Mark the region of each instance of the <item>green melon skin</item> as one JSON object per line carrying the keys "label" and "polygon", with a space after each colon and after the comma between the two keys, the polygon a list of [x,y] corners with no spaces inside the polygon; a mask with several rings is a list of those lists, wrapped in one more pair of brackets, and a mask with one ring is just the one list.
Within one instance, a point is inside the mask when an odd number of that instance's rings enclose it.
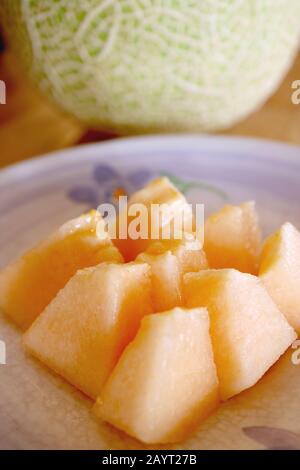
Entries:
{"label": "green melon skin", "polygon": [[272,94],[289,67],[299,45],[300,31],[300,0],[0,0],[0,18],[9,41],[39,87],[62,107],[91,126],[123,133],[135,133],[163,131],[208,131],[226,128],[256,109]]}

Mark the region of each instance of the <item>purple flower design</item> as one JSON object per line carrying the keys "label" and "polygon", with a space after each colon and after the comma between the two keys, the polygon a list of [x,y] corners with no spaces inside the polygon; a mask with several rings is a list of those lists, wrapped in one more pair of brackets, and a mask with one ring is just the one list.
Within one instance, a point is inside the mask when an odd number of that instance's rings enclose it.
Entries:
{"label": "purple flower design", "polygon": [[273,450],[300,450],[300,434],[295,433],[285,429],[269,427],[261,426],[243,427],[243,432],[250,438],[263,445],[266,449]]}
{"label": "purple flower design", "polygon": [[68,197],[75,202],[82,203],[86,203],[94,207],[97,203],[97,198],[98,196],[97,191],[90,187],[84,186],[73,186],[68,192]]}
{"label": "purple flower design", "polygon": [[70,199],[76,203],[87,204],[87,209],[95,208],[102,202],[110,202],[116,204],[117,202],[117,194],[124,194],[129,195],[143,186],[157,175],[154,173],[144,169],[140,169],[126,173],[121,173],[111,166],[106,164],[98,164],[93,169],[91,183],[87,185],[77,185],[68,190],[67,195]]}
{"label": "purple flower design", "polygon": [[105,164],[99,164],[94,168],[93,173],[93,177],[96,182],[100,184],[104,184],[108,181],[119,180],[120,177],[117,171],[113,168],[112,167]]}
{"label": "purple flower design", "polygon": [[87,204],[87,209],[96,208],[102,202],[109,202],[117,205],[118,195],[130,195],[147,184],[152,179],[159,176],[167,176],[179,190],[184,194],[193,188],[197,188],[217,194],[221,199],[226,200],[228,196],[220,189],[202,181],[189,181],[174,175],[165,172],[155,173],[143,168],[132,171],[124,172],[120,173],[117,169],[110,165],[101,163],[95,166],[92,171],[91,180],[87,185],[77,185],[73,187],[67,192],[67,196],[76,203]]}

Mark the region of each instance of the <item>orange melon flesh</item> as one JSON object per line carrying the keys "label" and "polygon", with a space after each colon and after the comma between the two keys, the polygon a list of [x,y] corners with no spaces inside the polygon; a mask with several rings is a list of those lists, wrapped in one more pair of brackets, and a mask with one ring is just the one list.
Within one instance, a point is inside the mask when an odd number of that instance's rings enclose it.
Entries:
{"label": "orange melon flesh", "polygon": [[259,272],[259,276],[271,296],[288,321],[300,336],[300,232],[291,224],[286,222],[277,232],[273,234],[265,241],[261,257],[261,262]]}
{"label": "orange melon flesh", "polygon": [[28,351],[84,393],[94,399],[99,395],[101,387],[116,364],[119,357],[125,347],[134,337],[139,327],[141,318],[145,315],[152,312],[150,268],[144,264],[117,264],[103,263],[97,266],[78,271],[69,281],[27,331],[24,336],[24,345]]}
{"label": "orange melon flesh", "polygon": [[177,308],[169,312],[146,316],[135,339],[128,345],[104,387],[95,407],[95,412],[99,417],[138,439],[148,444],[174,442],[182,440],[198,422],[205,418],[219,404],[218,385],[209,332],[209,321],[207,311],[203,309],[186,310]]}
{"label": "orange melon flesh", "polygon": [[203,269],[208,269],[208,263],[206,255],[199,240],[196,239],[192,234],[188,234],[189,238],[184,238],[181,240],[167,240],[153,241],[147,249],[147,253],[154,255],[158,255],[163,253],[169,251],[177,258],[179,265],[181,276],[189,272],[196,272]]}
{"label": "orange melon flesh", "polygon": [[147,253],[140,254],[136,259],[137,262],[147,263],[151,266],[152,278],[152,293],[153,307],[155,312],[165,311],[175,307],[181,305],[182,301],[181,274],[180,276],[179,264],[177,258],[169,251],[158,255],[154,255]]}
{"label": "orange melon flesh", "polygon": [[117,249],[108,238],[102,240],[97,237],[97,225],[101,218],[100,214],[94,210],[65,224],[46,240],[0,272],[0,307],[16,325],[23,329],[27,329],[35,319],[44,309],[71,277],[75,274],[77,270],[86,267],[96,265],[103,261],[123,262],[123,258]]}
{"label": "orange melon flesh", "polygon": [[296,334],[265,290],[257,277],[234,270],[208,270],[185,275],[184,295],[187,307],[207,307],[210,315],[211,333],[215,359],[220,383],[221,398],[225,400],[254,385],[295,340]]}
{"label": "orange melon flesh", "polygon": [[184,273],[193,272],[208,268],[206,257],[199,241],[194,238],[181,240],[164,240],[152,242],[147,249],[147,251],[137,256],[136,261],[147,263],[152,267],[152,286],[154,311],[158,312],[172,309],[176,306],[182,305],[182,285]]}
{"label": "orange melon flesh", "polygon": [[205,222],[204,241],[204,250],[207,256],[209,267],[218,269],[225,268],[233,268],[251,274],[257,274],[261,241],[261,234],[254,202],[246,202],[239,206],[225,205],[223,209],[209,217]]}
{"label": "orange melon flesh", "polygon": [[[121,213],[117,221],[116,227],[117,238],[113,241],[124,257],[125,261],[131,261],[135,259],[137,255],[145,251],[153,239],[153,230],[157,230],[157,239],[163,238],[163,230],[169,229],[171,236],[170,238],[174,238],[174,218],[180,214],[184,223],[183,227],[190,227],[192,232],[193,226],[193,216],[192,211],[185,198],[170,181],[167,177],[161,177],[152,181],[142,189],[133,194],[129,199],[128,204],[128,209],[135,204],[142,204],[148,209],[148,231],[146,231],[146,238],[133,239],[129,237],[129,233],[125,234],[126,239],[121,239],[119,235],[119,227],[122,219],[127,220],[128,229],[134,217],[125,212]],[[170,213],[170,217],[163,220],[153,220],[151,216],[151,204],[165,204],[169,206]]]}

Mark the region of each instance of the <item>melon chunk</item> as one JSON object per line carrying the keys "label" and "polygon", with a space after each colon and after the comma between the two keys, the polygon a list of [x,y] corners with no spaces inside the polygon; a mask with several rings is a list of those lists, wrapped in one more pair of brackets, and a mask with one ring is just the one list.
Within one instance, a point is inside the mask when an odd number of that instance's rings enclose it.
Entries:
{"label": "melon chunk", "polygon": [[270,297],[259,280],[254,276],[236,271],[237,270],[209,270],[185,275],[184,295],[187,307],[207,307],[210,315],[211,331],[214,353],[220,383],[221,397],[225,400],[249,387],[253,386],[278,359],[292,343],[296,339],[296,334]]}
{"label": "melon chunk", "polygon": [[161,240],[152,242],[147,249],[147,253],[154,255],[158,255],[168,251],[175,255],[178,261],[181,276],[189,272],[196,272],[203,269],[208,269],[208,264],[206,255],[199,240],[195,238],[192,234],[188,234],[188,238],[183,237],[183,240]]}
{"label": "melon chunk", "polygon": [[0,306],[16,325],[24,329],[28,328],[35,319],[44,309],[71,277],[75,274],[78,269],[96,265],[103,261],[123,262],[122,256],[109,238],[101,239],[97,236],[97,225],[101,218],[100,214],[94,210],[66,223],[46,240],[1,271],[0,276]]}
{"label": "melon chunk", "polygon": [[[181,216],[183,223],[181,224],[182,229],[187,228],[193,229],[193,217],[192,210],[185,198],[170,181],[167,177],[161,177],[152,181],[146,186],[132,195],[129,199],[128,204],[128,210],[135,204],[143,204],[148,212],[148,229],[143,240],[141,237],[136,239],[130,238],[129,233],[125,231],[125,237],[123,240],[119,235],[119,229],[122,222],[127,224],[128,227],[135,217],[125,212],[121,213],[117,221],[117,227],[116,232],[117,238],[113,241],[124,257],[125,261],[131,261],[135,259],[138,254],[145,251],[153,239],[159,239],[163,238],[163,230],[169,230],[171,235],[169,238],[174,238],[174,218]],[[160,205],[167,205],[169,209],[169,217],[159,218],[158,220],[151,218],[151,207],[153,204]],[[152,237],[156,234],[156,238]]]}
{"label": "melon chunk", "polygon": [[152,293],[153,307],[155,312],[159,312],[171,309],[172,308],[181,305],[182,301],[182,292],[181,277],[177,258],[169,251],[158,255],[154,255],[147,253],[140,254],[136,259],[137,262],[147,263],[151,266],[152,278]]}
{"label": "melon chunk", "polygon": [[283,314],[300,336],[300,234],[296,228],[290,223],[285,223],[277,232],[272,235],[265,241],[261,257],[261,262],[259,272],[260,278]]}
{"label": "melon chunk", "polygon": [[206,257],[199,241],[194,238],[179,240],[164,240],[153,242],[148,247],[146,252],[139,254],[135,261],[147,263],[151,266],[152,270],[153,300],[153,304],[155,312],[169,310],[182,304],[182,285],[184,273],[193,272],[208,268]]}
{"label": "melon chunk", "polygon": [[61,375],[73,385],[92,398],[97,398],[103,384],[112,370],[125,346],[133,339],[139,327],[141,318],[145,315],[152,312],[151,299],[151,275],[149,266],[145,264],[117,264],[103,263],[95,267],[87,268],[76,273],[31,326],[24,336],[24,342],[26,349],[50,368]]}
{"label": "melon chunk", "polygon": [[209,321],[207,311],[203,309],[186,310],[178,308],[166,313],[151,315],[144,318],[140,329],[134,340],[128,345],[107,382],[95,406],[95,412],[99,417],[147,444],[179,441],[202,419],[206,417],[218,404],[218,383],[209,333]]}
{"label": "melon chunk", "polygon": [[258,268],[258,259],[260,250],[261,236],[257,215],[254,202],[246,202],[239,206],[225,205],[223,209],[212,215],[206,220],[204,236],[204,248],[208,261],[210,268],[234,268],[246,273],[257,274]]}

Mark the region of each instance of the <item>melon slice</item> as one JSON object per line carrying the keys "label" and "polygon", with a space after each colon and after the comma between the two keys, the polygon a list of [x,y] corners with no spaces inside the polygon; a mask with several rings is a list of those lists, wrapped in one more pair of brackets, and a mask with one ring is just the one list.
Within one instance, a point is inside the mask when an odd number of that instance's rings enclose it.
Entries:
{"label": "melon slice", "polygon": [[263,375],[278,359],[292,343],[296,339],[296,334],[270,297],[259,280],[254,276],[237,271],[224,269],[225,270],[209,270],[185,275],[184,295],[187,307],[207,307],[210,315],[211,331],[215,359],[220,383],[221,397],[225,400],[254,385]]}
{"label": "melon slice", "polygon": [[103,384],[112,370],[125,346],[133,339],[139,327],[141,318],[145,315],[152,312],[151,297],[151,275],[149,266],[145,264],[117,264],[103,263],[95,267],[86,268],[77,272],[69,281],[31,326],[24,335],[24,344],[28,351],[87,395],[95,399],[99,394]]}
{"label": "melon slice", "polygon": [[[169,238],[174,238],[174,219],[181,216],[182,222],[181,226],[183,230],[188,229],[193,230],[193,217],[192,210],[185,198],[170,181],[167,177],[161,177],[154,180],[142,189],[131,196],[128,202],[128,210],[133,207],[133,204],[143,204],[147,211],[147,225],[148,229],[145,234],[145,238],[139,238],[135,239],[131,238],[128,230],[125,230],[124,239],[120,238],[120,225],[125,222],[129,230],[129,228],[134,219],[133,215],[128,216],[128,212],[121,212],[117,221],[116,236],[118,237],[113,241],[124,257],[125,261],[130,261],[135,259],[138,254],[145,251],[153,239],[159,239],[163,238],[163,230],[169,231],[171,235]],[[168,216],[156,219],[151,217],[151,206],[155,204],[168,206],[169,210]]]}
{"label": "melon slice", "polygon": [[16,325],[24,329],[28,328],[35,319],[44,309],[71,277],[75,274],[78,269],[95,265],[103,261],[123,262],[122,256],[109,238],[102,239],[97,236],[97,227],[102,218],[97,211],[92,211],[64,224],[56,232],[35,248],[30,251],[1,271],[0,276],[0,306]]}
{"label": "melon slice", "polygon": [[192,238],[180,240],[167,240],[155,241],[151,243],[145,252],[137,256],[136,261],[147,263],[151,266],[152,270],[153,300],[154,311],[159,312],[171,309],[182,304],[182,285],[184,273],[193,272],[208,268],[206,257],[199,240]]}
{"label": "melon slice", "polygon": [[153,308],[155,312],[159,312],[171,309],[182,304],[182,292],[181,277],[178,260],[170,251],[166,252],[158,255],[154,255],[147,253],[140,254],[136,259],[137,262],[147,263],[151,266],[152,278],[152,292]]}
{"label": "melon slice", "polygon": [[272,235],[265,241],[261,257],[261,261],[259,275],[269,293],[289,322],[300,336],[300,234],[296,228],[290,223],[285,223],[277,232]]}
{"label": "melon slice", "polygon": [[208,261],[210,268],[234,268],[246,273],[257,274],[258,268],[258,262],[261,240],[261,235],[256,211],[254,202],[246,202],[239,206],[225,205],[222,210],[212,215],[206,220],[204,236],[204,248]]}
{"label": "melon slice", "polygon": [[179,307],[169,312],[147,316],[143,319],[141,327],[135,339],[128,345],[107,382],[95,406],[95,411],[98,416],[129,434],[148,444],[180,441],[202,419],[203,419],[219,404],[218,385],[209,332],[209,321],[207,311],[203,309],[184,310]]}
{"label": "melon slice", "polygon": [[178,261],[181,276],[189,272],[196,272],[203,269],[208,269],[208,264],[206,255],[202,247],[200,240],[196,239],[192,234],[188,234],[188,237],[184,238],[181,240],[165,240],[153,241],[148,247],[146,252],[153,255],[158,255],[168,251],[175,255]]}

